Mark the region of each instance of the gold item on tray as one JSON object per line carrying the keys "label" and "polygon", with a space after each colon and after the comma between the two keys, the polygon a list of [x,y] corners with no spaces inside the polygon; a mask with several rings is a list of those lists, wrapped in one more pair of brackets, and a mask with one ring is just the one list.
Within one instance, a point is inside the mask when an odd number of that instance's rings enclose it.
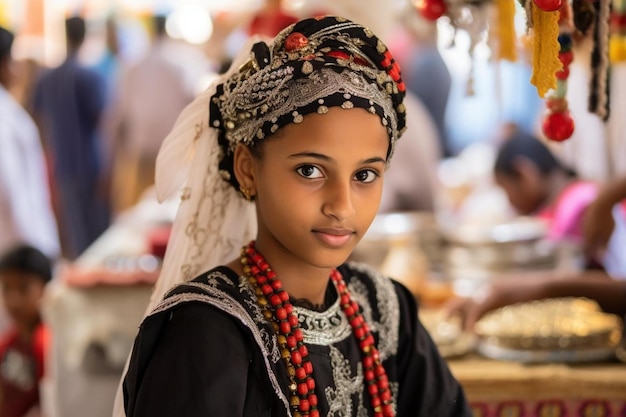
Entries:
{"label": "gold item on tray", "polygon": [[617,316],[603,312],[595,301],[584,298],[552,298],[507,306],[486,314],[476,323],[475,331],[484,343],[506,349],[527,350],[579,350],[601,348],[614,349],[619,343],[622,333],[622,320]]}

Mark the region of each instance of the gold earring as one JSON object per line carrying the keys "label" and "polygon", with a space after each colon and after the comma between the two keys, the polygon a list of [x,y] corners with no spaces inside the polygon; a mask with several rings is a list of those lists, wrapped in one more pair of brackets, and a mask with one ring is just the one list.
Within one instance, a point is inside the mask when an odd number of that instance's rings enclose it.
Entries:
{"label": "gold earring", "polygon": [[243,186],[240,186],[240,191],[244,197],[247,201],[252,201],[252,197],[249,189]]}

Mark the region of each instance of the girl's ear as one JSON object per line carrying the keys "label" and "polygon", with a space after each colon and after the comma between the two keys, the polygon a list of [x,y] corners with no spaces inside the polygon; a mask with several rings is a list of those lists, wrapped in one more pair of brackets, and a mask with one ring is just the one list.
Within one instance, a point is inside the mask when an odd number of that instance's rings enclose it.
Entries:
{"label": "girl's ear", "polygon": [[235,176],[241,188],[247,189],[251,196],[256,195],[255,174],[255,168],[256,160],[249,148],[246,145],[238,144],[235,150],[233,168]]}

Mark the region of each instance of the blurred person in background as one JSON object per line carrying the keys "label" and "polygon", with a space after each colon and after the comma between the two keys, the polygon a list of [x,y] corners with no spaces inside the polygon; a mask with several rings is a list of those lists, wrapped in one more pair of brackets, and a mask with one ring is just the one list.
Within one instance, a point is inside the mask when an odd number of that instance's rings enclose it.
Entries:
{"label": "blurred person in background", "polygon": [[32,57],[28,57],[15,63],[18,65],[15,83],[11,85],[10,91],[13,96],[28,113],[32,117],[34,117],[33,102],[34,90],[36,82],[41,75],[44,68],[36,58]]}
{"label": "blurred person in background", "polygon": [[[393,52],[402,69],[407,90],[405,104],[411,116],[407,121],[406,139],[399,143],[396,152],[394,164],[389,167],[384,177],[385,184],[379,212],[418,211],[434,211],[436,175],[437,166],[446,153],[444,120],[445,110],[450,84],[450,75],[437,49],[437,30],[433,23],[424,21],[410,3],[406,2],[399,10],[396,17],[401,24],[391,36],[390,48]],[[423,59],[425,63],[418,65],[411,65]],[[431,54],[436,55],[439,59],[429,58]]]}
{"label": "blurred person in background", "polygon": [[112,184],[114,180],[113,157],[111,148],[112,138],[112,134],[110,130],[110,125],[111,115],[114,110],[119,88],[121,70],[123,63],[120,52],[120,44],[118,36],[118,25],[115,16],[111,15],[106,18],[103,26],[98,33],[103,43],[103,49],[100,55],[97,59],[91,66],[100,76],[104,82],[105,96],[105,103],[99,129],[101,135],[103,159],[101,171],[105,173],[104,186],[103,192],[108,200],[110,209],[112,209],[113,199],[111,194]]}
{"label": "blurred person in background", "polygon": [[166,16],[155,14],[152,18],[152,43],[144,57],[138,62],[122,73],[116,100],[111,110],[110,129],[113,164],[112,202],[116,214],[138,202],[143,192],[154,184],[155,159],[162,141],[171,129],[179,113],[194,97],[194,88],[202,71],[184,67],[194,65],[182,56],[182,47],[166,34]]}
{"label": "blurred person in background", "polygon": [[[624,316],[626,315],[626,268],[610,278],[604,271],[585,271],[547,280],[542,276],[521,280],[516,277],[497,281],[478,299],[454,299],[446,307],[449,314],[459,313],[463,318],[464,328],[472,329],[476,322],[487,312],[515,303],[557,297],[586,297],[597,301],[604,311]],[[620,210],[626,200],[626,176],[604,184],[597,197],[587,208],[583,216],[583,234],[585,251],[590,256],[602,256],[610,245],[620,246],[622,259],[626,258],[626,241],[624,233],[616,233],[616,227],[626,231],[625,224],[616,222],[616,211]],[[621,243],[616,241],[621,236]]]}
{"label": "blurred person in background", "polygon": [[[603,257],[607,249],[618,236],[626,236],[621,234],[616,234],[616,228],[623,228],[625,224],[616,222],[619,218],[619,210],[624,210],[626,213],[626,176],[614,180],[606,182],[601,189],[598,196],[585,212],[583,219],[583,234],[584,238],[583,247],[587,256],[591,258],[598,258]],[[626,241],[622,241],[621,246],[624,248],[621,257],[626,258]]]}
{"label": "blurred person in background", "polygon": [[[28,243],[36,247],[50,257],[55,259],[60,253],[60,245],[57,227],[51,203],[46,164],[38,132],[35,123],[28,114],[8,92],[14,78],[11,53],[14,36],[10,31],[0,27],[0,253],[19,243]],[[2,303],[0,300],[0,333],[8,327],[8,320]]]}
{"label": "blurred person in background", "polygon": [[449,314],[460,314],[463,318],[464,327],[470,329],[486,313],[497,308],[516,303],[555,297],[586,297],[596,300],[603,310],[623,316],[626,312],[625,296],[626,292],[626,177],[601,185],[594,182],[576,180],[572,172],[563,168],[541,142],[518,132],[513,132],[509,143],[503,145],[496,166],[496,176],[500,170],[500,184],[504,184],[514,206],[524,213],[536,213],[540,210],[554,220],[550,227],[550,236],[576,238],[580,241],[587,257],[597,262],[599,269],[568,272],[554,271],[520,274],[498,278],[475,298],[458,298],[450,301],[445,307]]}
{"label": "blurred person in background", "polygon": [[398,20],[400,24],[394,34],[391,47],[395,52],[402,69],[407,90],[415,95],[424,105],[435,125],[441,157],[449,157],[454,154],[448,141],[448,134],[445,122],[452,81],[451,73],[438,48],[438,32],[436,22],[429,21],[423,18],[408,0],[398,13]]}
{"label": "blurred person in background", "polygon": [[52,163],[55,192],[58,196],[59,218],[64,255],[72,260],[79,255],[108,227],[109,219],[107,176],[103,169],[103,147],[99,130],[101,118],[105,105],[105,85],[101,76],[95,71],[79,63],[78,54],[85,38],[86,24],[81,17],[72,17],[65,20],[67,48],[67,57],[60,66],[44,73],[37,83],[34,100],[34,110],[41,127],[42,135],[46,149],[49,153]]}
{"label": "blurred person in background", "polygon": [[93,67],[101,75],[104,80],[106,89],[106,101],[108,105],[113,102],[118,89],[121,63],[120,56],[120,46],[118,36],[118,30],[116,18],[113,16],[109,16],[104,23],[104,28],[102,36],[104,37],[104,49],[102,54]]}
{"label": "blurred person in background", "polygon": [[[583,219],[586,210],[597,197],[600,187],[598,182],[579,179],[574,171],[563,165],[548,148],[545,144],[535,137],[518,129],[512,129],[499,150],[495,163],[494,171],[497,184],[504,189],[512,206],[522,215],[533,215],[545,220],[548,226],[547,238],[555,242],[570,242],[579,248],[583,243]],[[623,247],[616,243],[623,241],[618,235],[623,233],[621,225],[626,225],[626,205],[617,205],[611,214],[620,227],[615,229],[616,237],[609,246],[601,258],[595,257],[586,259],[587,267],[600,267],[606,269],[609,274],[626,275],[626,258]]]}
{"label": "blurred person in background", "polygon": [[595,300],[605,312],[616,314],[626,318],[626,305],[624,301],[626,292],[626,275],[620,279],[611,279],[600,271],[585,271],[556,279],[544,279],[537,277],[525,277],[521,279],[514,277],[499,279],[491,284],[488,290],[478,297],[472,298],[456,298],[449,301],[444,307],[448,315],[459,315],[462,319],[463,329],[472,330],[479,319],[489,312],[512,304],[549,298],[572,297],[583,297]]}
{"label": "blurred person in background", "polygon": [[12,33],[0,26],[0,253],[18,242],[26,242],[33,245],[52,258],[58,257],[60,250],[58,233],[50,200],[50,194],[46,172],[46,165],[38,131],[34,122],[28,114],[7,91],[13,80],[11,50],[14,37]]}
{"label": "blurred person in background", "polygon": [[403,141],[398,142],[394,157],[394,163],[389,166],[384,176],[384,184],[382,197],[379,209],[379,213],[410,211],[433,211],[435,204],[435,195],[436,173],[438,164],[441,159],[440,143],[437,128],[428,110],[415,95],[407,91],[404,103],[410,116],[407,120],[407,127]]}
{"label": "blurred person in background", "polygon": [[3,253],[0,257],[0,282],[2,290],[2,297],[7,307],[12,323],[11,328],[0,336],[0,417],[32,417],[40,415],[40,398],[39,385],[45,370],[45,358],[49,343],[48,329],[42,322],[40,314],[40,305],[45,286],[52,279],[52,267],[50,259],[34,247],[26,245],[19,245]]}

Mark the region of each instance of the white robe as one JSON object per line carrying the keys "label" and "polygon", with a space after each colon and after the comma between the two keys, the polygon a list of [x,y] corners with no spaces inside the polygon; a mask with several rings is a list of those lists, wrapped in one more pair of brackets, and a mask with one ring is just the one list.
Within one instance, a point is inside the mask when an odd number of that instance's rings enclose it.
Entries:
{"label": "white robe", "polygon": [[[46,165],[38,131],[33,121],[28,114],[7,91],[4,87],[0,84],[0,255],[19,243],[28,243],[54,259],[60,254],[60,244],[57,227],[51,204],[46,172]],[[8,328],[8,319],[0,298],[0,335]]]}
{"label": "white robe", "polygon": [[46,170],[46,164],[37,128],[28,114],[10,95],[7,90],[0,86],[0,254],[18,243],[27,243],[37,248],[51,258],[56,258],[61,252],[57,227],[52,208]]}

